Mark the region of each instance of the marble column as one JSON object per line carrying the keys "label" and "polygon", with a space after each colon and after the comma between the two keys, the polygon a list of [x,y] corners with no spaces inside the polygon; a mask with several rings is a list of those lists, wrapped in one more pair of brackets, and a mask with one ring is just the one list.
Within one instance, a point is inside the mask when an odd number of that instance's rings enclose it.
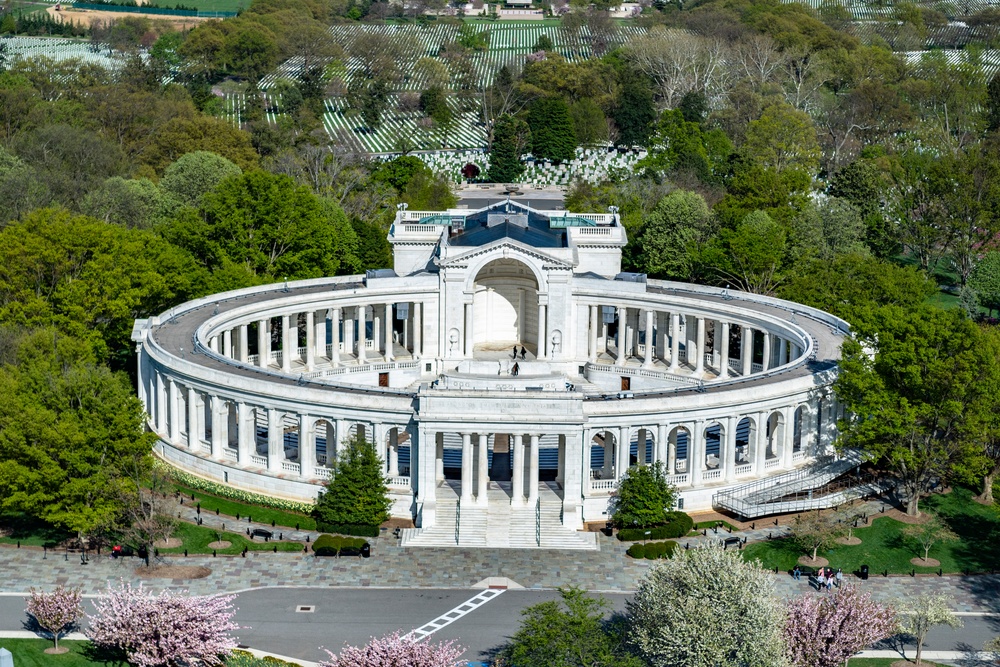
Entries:
{"label": "marble column", "polygon": [[[667,464],[667,451],[668,447],[667,436],[668,431],[666,424],[657,424],[656,439],[654,449],[654,462],[661,462],[666,468]],[[666,474],[673,474],[673,472],[667,467]]]}
{"label": "marble column", "polygon": [[727,418],[725,425],[724,456],[720,457],[724,466],[723,471],[725,481],[731,482],[735,479],[736,457],[736,431],[737,419],[731,416]]}
{"label": "marble column", "polygon": [[792,467],[793,458],[794,426],[795,406],[782,407],[782,414],[784,423],[784,427],[782,435],[781,450],[782,468],[789,469]]}
{"label": "marble column", "polygon": [[742,376],[749,376],[752,372],[753,345],[754,339],[753,330],[745,325],[741,327],[741,356]]}
{"label": "marble column", "polygon": [[477,455],[478,471],[476,493],[477,504],[484,507],[488,505],[488,469],[489,465],[488,454],[488,433],[479,433],[478,438]]}
{"label": "marble column", "polygon": [[667,474],[672,475],[676,474],[676,454],[677,452],[676,443],[670,443],[669,436],[671,429],[669,424],[662,426],[666,435],[665,445],[666,449],[667,460],[666,464],[667,468]]}
{"label": "marble column", "polygon": [[563,496],[562,519],[564,527],[577,531],[583,527],[582,499],[585,480],[584,473],[589,474],[589,440],[587,432],[583,430],[580,434],[566,435],[564,461],[584,462],[584,466],[576,465],[571,465],[565,471],[563,479]]}
{"label": "marble column", "polygon": [[540,437],[537,433],[530,436],[530,448],[529,477],[528,500],[529,505],[533,506],[537,503],[539,494],[539,447]]}
{"label": "marble column", "polygon": [[281,368],[283,372],[290,372],[291,368],[291,363],[293,351],[292,350],[294,344],[290,341],[290,315],[281,315],[281,325],[282,329],[281,338]]}
{"label": "marble column", "polygon": [[543,304],[538,304],[538,318],[537,327],[538,331],[537,350],[537,359],[547,359],[547,321],[546,323],[547,307]]}
{"label": "marble column", "polygon": [[473,324],[473,304],[467,303],[463,305],[464,311],[464,330],[463,334],[464,342],[464,356],[467,358],[472,358],[473,354],[474,339]]}
{"label": "marble column", "polygon": [[416,447],[411,447],[411,452],[416,454],[415,463],[411,463],[411,476],[416,478],[416,502],[418,526],[424,528],[431,527],[435,524],[437,479],[436,472],[437,434],[428,428],[421,426],[418,430]]}
{"label": "marble column", "polygon": [[249,355],[248,334],[248,324],[241,324],[238,329],[238,362],[246,363]]}
{"label": "marble column", "polygon": [[178,444],[180,440],[179,407],[179,386],[175,380],[170,379],[169,383],[168,392],[169,422],[168,436],[169,440],[172,444]]}
{"label": "marble column", "polygon": [[654,352],[656,359],[665,362],[667,358],[669,341],[668,328],[669,330],[669,316],[665,313],[661,311],[656,311],[656,344]]}
{"label": "marble column", "polygon": [[[697,339],[695,352],[697,356],[695,363],[695,373],[700,374],[704,372],[705,344],[706,335],[705,334],[705,319],[702,317],[697,317]],[[689,357],[689,363],[691,362]]]}
{"label": "marble column", "polygon": [[268,429],[267,468],[270,472],[281,472],[281,464],[284,459],[284,442],[283,425],[280,412],[276,409],[270,407],[267,411]]}
{"label": "marble column", "polygon": [[463,506],[470,503],[472,499],[472,477],[473,473],[471,435],[470,433],[461,433],[462,443],[461,480],[461,495],[460,500]]}
{"label": "marble column", "polygon": [[510,435],[513,450],[512,473],[512,505],[524,505],[524,480],[523,476],[524,468],[524,443],[522,434]]}
{"label": "marble column", "polygon": [[386,303],[384,307],[384,345],[385,349],[384,354],[384,358],[387,363],[393,361],[393,303]]}
{"label": "marble column", "polygon": [[652,368],[653,352],[655,344],[653,332],[654,330],[654,312],[651,310],[645,310],[645,350],[643,366],[646,368]]}
{"label": "marble column", "polygon": [[225,403],[219,396],[212,396],[210,399],[210,404],[212,424],[211,443],[211,457],[216,460],[222,460],[224,457],[224,451],[228,438],[228,409],[222,410],[227,407]]}
{"label": "marble column", "polygon": [[762,371],[766,372],[770,369],[771,351],[772,343],[771,334],[765,330],[763,333],[763,348]]}
{"label": "marble column", "polygon": [[621,479],[629,469],[630,459],[630,447],[629,428],[624,426],[619,428],[617,443],[618,444],[617,461],[617,467],[615,476],[617,480]]}
{"label": "marble column", "polygon": [[260,320],[258,323],[257,333],[258,343],[258,366],[261,368],[267,368],[270,360],[270,320]]}
{"label": "marble column", "polygon": [[721,358],[719,364],[719,379],[725,379],[729,377],[729,352],[730,324],[724,321],[721,325],[721,339],[720,352]]}
{"label": "marble column", "polygon": [[[332,318],[330,323],[331,331],[331,347],[330,358],[333,365],[339,364],[340,360],[340,342],[341,320],[341,308],[334,308],[329,312],[332,312]],[[325,337],[324,339],[324,348],[325,346]]]}
{"label": "marble column", "polygon": [[599,320],[599,306],[593,305],[589,305],[589,312],[588,351],[589,362],[593,363],[597,361],[598,329],[600,325]]}
{"label": "marble column", "polygon": [[357,359],[359,364],[366,363],[366,351],[367,321],[366,306],[357,306]]}
{"label": "marble column", "polygon": [[187,434],[188,446],[191,451],[198,452],[201,447],[201,443],[202,433],[199,416],[199,405],[198,392],[192,387],[188,387],[187,396],[187,415],[188,421]]}
{"label": "marble column", "polygon": [[780,338],[777,340],[778,344],[778,366],[782,366],[788,363],[788,342],[784,339]]}
{"label": "marble column", "polygon": [[314,313],[313,341],[314,345],[314,357],[323,357],[327,356],[326,352],[327,340],[327,323],[329,312],[326,308]]}
{"label": "marble column", "polygon": [[[558,436],[557,463],[557,471],[555,480],[557,484],[562,485],[565,474],[566,455],[566,435],[561,434]],[[589,468],[589,460],[587,464]]]}
{"label": "marble column", "polygon": [[627,308],[623,307],[618,307],[617,312],[618,318],[618,322],[615,365],[621,366],[625,364],[627,352],[627,330],[628,326],[627,319]]}
{"label": "marble column", "polygon": [[299,442],[298,449],[300,469],[300,477],[303,479],[310,479],[315,475],[316,459],[315,436],[315,420],[309,416],[303,414],[299,416]]}
{"label": "marble column", "polygon": [[763,475],[765,467],[767,443],[768,438],[767,431],[766,414],[762,412],[758,412],[754,418],[756,427],[754,437],[755,443],[753,455],[754,468],[753,473],[758,476]]}
{"label": "marble column", "polygon": [[399,437],[399,429],[397,428],[390,431],[392,433],[390,441],[388,444],[388,476],[395,477],[399,475],[399,462],[398,451],[399,447],[398,443]]}
{"label": "marble column", "polygon": [[670,315],[671,337],[671,355],[669,371],[674,372],[679,369],[679,340],[680,336],[679,329],[679,314],[673,311]]}
{"label": "marble column", "polygon": [[696,486],[701,483],[706,461],[705,447],[704,424],[704,420],[697,420],[693,427],[688,449],[688,469],[690,473],[690,481],[692,486]]}
{"label": "marble column", "polygon": [[316,340],[315,311],[310,310],[306,312],[306,321],[305,325],[306,329],[306,357],[305,359],[306,371],[311,371],[315,368]]}
{"label": "marble column", "polygon": [[235,357],[233,350],[234,350],[232,338],[232,329],[226,329],[223,333],[222,337],[223,345],[223,355],[230,359]]}
{"label": "marble column", "polygon": [[422,302],[413,302],[413,349],[415,357],[421,357],[423,354],[423,341]]}

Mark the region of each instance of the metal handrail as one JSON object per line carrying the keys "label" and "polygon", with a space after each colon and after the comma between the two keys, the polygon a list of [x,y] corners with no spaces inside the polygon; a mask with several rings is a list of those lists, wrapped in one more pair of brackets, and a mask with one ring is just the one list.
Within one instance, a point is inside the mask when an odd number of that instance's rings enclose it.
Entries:
{"label": "metal handrail", "polygon": [[535,516],[536,522],[535,521],[536,535],[535,534],[536,541],[536,546],[540,546],[540,498],[536,500]]}
{"label": "metal handrail", "polygon": [[461,502],[456,503],[456,510],[455,533],[455,544],[458,545],[460,536],[460,524]]}

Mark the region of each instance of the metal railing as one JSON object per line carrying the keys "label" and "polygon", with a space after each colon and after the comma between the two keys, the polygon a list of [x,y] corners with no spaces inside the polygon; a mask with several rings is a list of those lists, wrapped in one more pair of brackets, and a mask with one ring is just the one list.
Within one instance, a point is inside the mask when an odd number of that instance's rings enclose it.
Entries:
{"label": "metal railing", "polygon": [[536,546],[540,546],[540,522],[541,518],[540,509],[540,498],[536,499],[535,516],[535,536]]}
{"label": "metal railing", "polygon": [[456,507],[455,532],[455,544],[458,545],[460,537],[460,524],[461,506],[461,502],[457,502],[455,506]]}

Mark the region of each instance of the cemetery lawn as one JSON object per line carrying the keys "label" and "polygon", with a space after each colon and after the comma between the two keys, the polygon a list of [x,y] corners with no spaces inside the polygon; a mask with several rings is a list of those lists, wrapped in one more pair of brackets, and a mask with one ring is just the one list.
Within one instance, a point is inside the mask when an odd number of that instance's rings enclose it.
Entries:
{"label": "cemetery lawn", "polygon": [[316,530],[315,520],[309,516],[260,506],[223,498],[198,490],[191,489],[175,482],[174,487],[184,496],[184,504],[188,506],[192,504],[191,497],[195,497],[195,502],[201,505],[202,512],[212,514],[218,509],[220,514],[236,518],[237,513],[244,522],[249,515],[255,522],[269,524],[273,521],[276,526],[294,527],[297,523],[302,530]]}
{"label": "cemetery lawn", "polygon": [[[936,513],[959,536],[959,540],[935,543],[928,556],[938,560],[944,573],[960,573],[966,571],[989,571],[1000,568],[1000,553],[992,546],[1000,536],[1000,512],[997,507],[986,507],[972,500],[973,491],[957,487],[951,494],[935,495],[920,502],[922,511]],[[938,567],[913,566],[909,559],[923,556],[923,548],[904,539],[902,533],[905,524],[888,517],[875,516],[869,526],[857,529],[854,533],[863,543],[854,546],[840,545],[817,554],[828,560],[831,567],[844,569],[845,574],[858,571],[861,565],[868,564],[872,577],[884,574],[937,573]],[[766,568],[790,571],[803,553],[792,544],[790,539],[777,539],[748,545],[743,553],[748,560],[759,559]]]}
{"label": "cemetery lawn", "polygon": [[[213,550],[208,545],[218,539],[217,531],[205,526],[199,526],[185,522],[179,522],[173,534],[174,537],[182,540],[182,545],[175,548],[159,549],[160,554],[183,554],[186,548],[190,554],[211,554]],[[280,542],[274,539],[267,543],[261,538],[256,538],[252,541],[242,533],[227,532],[222,532],[222,540],[232,542],[231,546],[216,552],[221,555],[238,555],[245,547],[252,551],[273,551],[275,545],[279,552],[302,552],[304,544],[296,542]],[[280,530],[275,529],[274,533],[276,539]]]}
{"label": "cemetery lawn", "polygon": [[104,658],[97,653],[90,642],[86,641],[60,640],[60,647],[65,647],[69,649],[68,653],[57,655],[44,654],[44,650],[52,646],[53,642],[47,639],[0,639],[0,646],[9,650],[12,654],[16,667],[69,667],[116,666],[127,667],[126,663]]}

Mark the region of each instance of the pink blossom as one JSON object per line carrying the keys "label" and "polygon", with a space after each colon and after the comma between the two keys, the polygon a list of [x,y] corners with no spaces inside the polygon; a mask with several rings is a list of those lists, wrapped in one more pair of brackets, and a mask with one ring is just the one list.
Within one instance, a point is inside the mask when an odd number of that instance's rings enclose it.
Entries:
{"label": "pink blossom", "polygon": [[135,588],[124,582],[117,588],[109,586],[107,595],[95,601],[96,615],[89,617],[88,637],[98,646],[122,650],[130,663],[138,667],[172,667],[200,661],[206,665],[221,665],[237,644],[230,632],[241,628],[233,620],[236,609],[231,604],[236,596],[188,596],[186,592],[174,593],[166,590],[155,596],[145,594],[141,587]]}
{"label": "pink blossom", "polygon": [[82,599],[81,590],[77,588],[66,588],[61,585],[49,594],[30,587],[27,603],[26,612],[33,617],[39,626],[51,633],[57,649],[59,637],[63,634],[83,616]]}
{"label": "pink blossom", "polygon": [[373,638],[363,647],[346,646],[338,656],[328,651],[330,658],[319,667],[459,667],[467,665],[466,661],[459,659],[465,649],[454,646],[454,642],[444,642],[436,644],[418,642],[407,636],[402,636],[397,632],[381,638]]}
{"label": "pink blossom", "polygon": [[869,593],[863,593],[849,585],[844,585],[832,595],[815,596],[809,595],[797,598],[789,603],[784,632],[789,663],[794,667],[840,667],[848,658],[872,644],[893,634],[896,628],[895,611],[874,601]]}

